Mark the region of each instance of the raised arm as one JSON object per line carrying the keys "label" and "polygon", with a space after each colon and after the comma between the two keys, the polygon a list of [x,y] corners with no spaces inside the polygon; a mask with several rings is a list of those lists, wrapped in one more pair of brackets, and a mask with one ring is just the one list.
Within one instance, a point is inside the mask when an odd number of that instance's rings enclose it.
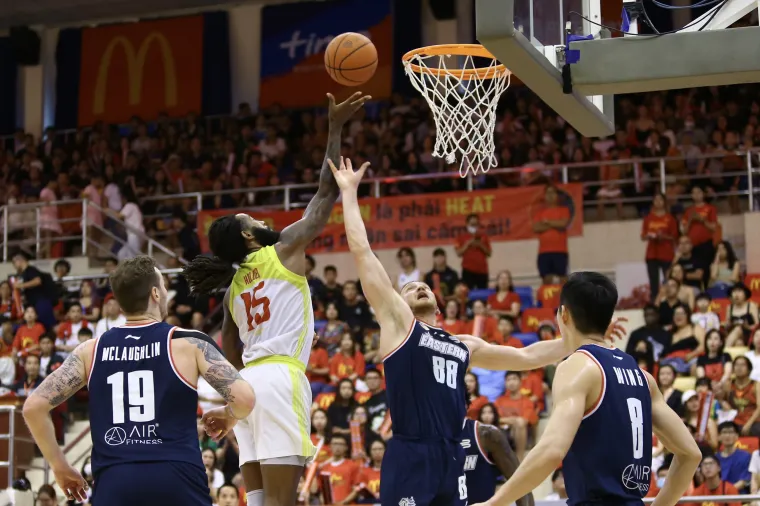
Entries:
{"label": "raised arm", "polygon": [[658,506],[666,506],[675,505],[684,494],[691,483],[702,456],[696,442],[683,422],[678,416],[666,403],[653,377],[648,372],[644,373],[648,381],[652,403],[652,425],[655,435],[674,456],[664,485],[655,499],[653,505]]}
{"label": "raised arm", "polygon": [[[366,163],[355,173],[349,160],[341,161],[340,170],[332,162],[328,161],[342,192],[343,217],[349,248],[356,263],[364,295],[374,311],[381,328],[380,352],[384,355],[394,349],[401,342],[414,319],[411,309],[395,289],[385,269],[371,250],[358,201],[357,191],[359,182],[370,163]],[[391,342],[384,336],[398,336],[398,342]]]}
{"label": "raised arm", "polygon": [[[519,465],[519,460],[511,447],[508,439],[502,430],[492,425],[478,423],[478,435],[479,441],[485,451],[488,453],[501,474],[508,479],[514,474]],[[517,501],[517,506],[533,506],[535,501],[531,492]]]}
{"label": "raised arm", "polygon": [[238,328],[232,317],[230,305],[230,290],[228,289],[225,294],[223,302],[223,320],[221,332],[222,336],[222,348],[227,359],[237,370],[241,370],[244,366],[239,346],[240,340]]}
{"label": "raised arm", "polygon": [[570,352],[565,347],[564,339],[557,339],[549,341],[541,341],[523,348],[515,348],[511,346],[502,346],[490,344],[478,337],[467,335],[458,335],[457,337],[469,347],[471,353],[470,360],[471,366],[492,370],[532,370],[556,363],[567,356]]}
{"label": "raised arm", "polygon": [[50,465],[54,472],[57,483],[69,498],[85,498],[86,483],[78,472],[69,465],[61,447],[57,443],[54,426],[50,417],[49,412],[69,398],[87,383],[87,369],[86,362],[94,344],[94,339],[78,345],[61,366],[47,376],[40,386],[28,397],[23,406],[23,414],[27,425],[44,458]]}
{"label": "raised arm", "polygon": [[279,242],[276,246],[278,255],[282,261],[286,261],[292,256],[302,256],[306,248],[323,230],[327,223],[340,192],[339,188],[332,174],[327,162],[331,160],[337,163],[340,157],[341,141],[341,132],[344,125],[361,106],[372,97],[361,95],[361,92],[355,92],[348,100],[336,105],[333,95],[328,94],[329,106],[329,124],[328,141],[324,160],[319,177],[319,184],[317,192],[309,203],[301,219],[287,227],[281,233]]}
{"label": "raised arm", "polygon": [[541,484],[561,463],[571,446],[582,420],[590,396],[598,397],[601,388],[602,378],[598,366],[582,354],[573,354],[557,368],[553,384],[554,407],[547,426],[539,442],[526,457],[512,477],[497,492],[487,504],[507,506],[531,492]]}

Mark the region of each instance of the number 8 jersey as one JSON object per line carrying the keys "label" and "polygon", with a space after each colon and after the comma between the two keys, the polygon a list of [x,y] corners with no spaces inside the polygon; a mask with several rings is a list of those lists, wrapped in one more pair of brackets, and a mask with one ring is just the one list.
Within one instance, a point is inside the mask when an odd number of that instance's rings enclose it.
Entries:
{"label": "number 8 jersey", "polygon": [[569,505],[591,504],[640,505],[650,486],[652,454],[652,429],[651,398],[648,380],[633,358],[620,350],[592,344],[580,346],[577,352],[585,355],[599,367],[603,380],[601,392],[598,400],[585,414],[570,449],[563,462],[563,469]]}
{"label": "number 8 jersey", "polygon": [[163,323],[130,324],[110,329],[97,340],[93,349],[92,365],[88,375],[89,405],[92,442],[92,463],[95,476],[107,466],[127,463],[169,461],[182,462],[203,468],[198,441],[196,421],[198,405],[196,386],[185,380],[174,367],[170,346],[170,340],[186,337],[202,339],[216,345],[207,335],[201,332],[183,329]]}
{"label": "number 8 jersey", "polygon": [[260,249],[248,255],[234,276],[230,289],[229,310],[239,330],[240,338],[244,345],[242,358],[245,365],[259,359],[276,355],[294,358],[306,365],[309,359],[314,328],[314,319],[310,291],[306,277],[294,273],[282,265],[273,246]]}

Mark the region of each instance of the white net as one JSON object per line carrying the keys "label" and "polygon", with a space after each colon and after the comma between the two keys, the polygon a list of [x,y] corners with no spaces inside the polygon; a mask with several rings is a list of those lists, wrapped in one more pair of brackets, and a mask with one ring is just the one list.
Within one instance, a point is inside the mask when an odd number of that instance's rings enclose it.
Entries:
{"label": "white net", "polygon": [[414,86],[425,98],[433,113],[437,132],[433,156],[445,158],[447,163],[455,163],[458,159],[460,176],[465,178],[469,170],[473,173],[486,172],[497,164],[493,134],[496,122],[496,108],[500,97],[510,84],[510,73],[492,57],[490,65],[477,67],[471,55],[436,55],[416,54],[404,61],[405,71]]}

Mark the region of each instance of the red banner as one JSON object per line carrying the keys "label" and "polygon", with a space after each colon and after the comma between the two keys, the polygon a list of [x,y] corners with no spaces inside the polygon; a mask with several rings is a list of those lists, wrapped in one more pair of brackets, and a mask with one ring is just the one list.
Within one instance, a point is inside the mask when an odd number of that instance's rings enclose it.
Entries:
{"label": "red banner", "polygon": [[193,16],[83,29],[82,37],[82,54],[80,74],[79,125],[89,125],[100,120],[112,123],[126,123],[135,115],[148,119],[154,118],[163,110],[173,117],[201,111],[203,44],[203,16]]}
{"label": "red banner", "polygon": [[[424,194],[395,197],[361,199],[360,204],[361,211],[373,249],[380,249],[453,244],[456,236],[466,231],[465,218],[472,213],[478,214],[487,234],[492,241],[503,241],[535,238],[532,228],[533,217],[544,208],[544,188],[540,186],[527,187],[452,193]],[[268,223],[274,230],[280,230],[301,218],[303,210],[267,212],[241,209],[202,211],[198,213],[198,232],[203,251],[208,251],[207,231],[214,219],[231,213],[244,212]],[[309,249],[309,253],[319,253],[348,250],[343,220],[343,207],[339,203],[334,209],[328,224],[322,234],[314,241]],[[559,186],[559,202],[570,209],[571,220],[568,230],[569,235],[582,235],[582,187],[579,183]]]}

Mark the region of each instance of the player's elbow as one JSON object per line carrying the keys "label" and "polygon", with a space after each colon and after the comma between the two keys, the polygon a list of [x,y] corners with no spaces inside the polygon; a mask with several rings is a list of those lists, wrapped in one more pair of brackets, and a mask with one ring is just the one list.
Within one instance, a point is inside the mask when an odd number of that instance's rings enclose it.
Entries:
{"label": "player's elbow", "polygon": [[693,465],[696,470],[697,465],[698,466],[702,459],[702,453],[699,448],[695,440],[690,440],[686,446],[680,451],[675,453],[681,461],[689,465]]}
{"label": "player's elbow", "polygon": [[25,420],[34,419],[49,412],[48,403],[41,396],[32,394],[28,397],[24,403],[22,412]]}
{"label": "player's elbow", "polygon": [[230,403],[237,418],[247,417],[252,411],[255,405],[255,393],[252,387],[246,382],[238,379],[233,387],[232,392],[235,400]]}

